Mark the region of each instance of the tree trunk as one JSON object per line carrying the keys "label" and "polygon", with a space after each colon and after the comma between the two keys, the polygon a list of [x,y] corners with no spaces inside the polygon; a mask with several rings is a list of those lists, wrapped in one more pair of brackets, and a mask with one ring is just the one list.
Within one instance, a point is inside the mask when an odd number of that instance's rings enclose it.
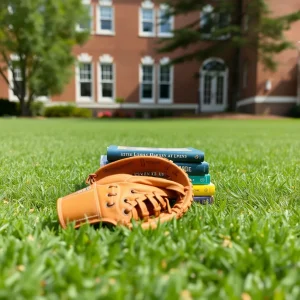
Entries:
{"label": "tree trunk", "polygon": [[24,117],[31,116],[30,108],[29,104],[25,102],[25,99],[20,99],[21,115],[22,116]]}

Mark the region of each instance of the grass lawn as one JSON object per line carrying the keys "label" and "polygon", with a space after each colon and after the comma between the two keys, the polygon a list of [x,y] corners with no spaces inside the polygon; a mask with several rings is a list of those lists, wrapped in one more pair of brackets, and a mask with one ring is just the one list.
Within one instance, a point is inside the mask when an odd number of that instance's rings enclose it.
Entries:
{"label": "grass lawn", "polygon": [[[46,120],[0,119],[0,284],[0,299],[165,299],[277,299],[300,299],[300,122],[295,120],[158,120],[154,121],[114,120]],[[109,144],[118,144],[138,146],[177,147],[191,146],[205,151],[205,158],[210,164],[210,172],[217,189],[214,205],[193,205],[191,209],[181,220],[162,225],[156,230],[146,232],[137,227],[132,231],[122,228],[96,230],[88,226],[84,226],[78,230],[60,228],[57,220],[56,203],[57,198],[71,193],[83,187],[87,175],[99,168],[99,158]]]}

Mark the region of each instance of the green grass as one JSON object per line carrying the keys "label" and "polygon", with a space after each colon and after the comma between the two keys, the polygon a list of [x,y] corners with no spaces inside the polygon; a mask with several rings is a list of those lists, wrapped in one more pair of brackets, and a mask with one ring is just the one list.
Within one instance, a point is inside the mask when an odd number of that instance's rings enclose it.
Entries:
{"label": "green grass", "polygon": [[[186,299],[292,299],[300,299],[300,122],[295,120],[266,120],[262,121],[222,120],[120,121],[116,120],[48,120],[0,119],[0,132],[0,299]],[[84,226],[78,230],[69,229],[63,230],[59,227],[56,212],[56,201],[58,197],[66,195],[81,188],[88,174],[98,169],[100,156],[109,144],[172,147],[192,146],[203,150],[210,165],[210,172],[217,191],[214,205],[193,205],[190,211],[180,220],[161,225],[157,230],[147,231],[136,228],[131,231],[124,228],[100,229]]]}

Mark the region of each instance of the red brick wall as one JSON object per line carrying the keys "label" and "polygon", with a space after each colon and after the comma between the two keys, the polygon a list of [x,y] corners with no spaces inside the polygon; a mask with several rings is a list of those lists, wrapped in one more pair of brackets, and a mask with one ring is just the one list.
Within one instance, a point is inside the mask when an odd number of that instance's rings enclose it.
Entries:
{"label": "red brick wall", "polygon": [[[283,52],[276,56],[276,60],[279,64],[276,72],[272,73],[264,70],[260,62],[258,65],[257,76],[257,95],[282,96],[291,96],[295,97],[297,92],[297,79],[296,66],[298,57],[297,50],[288,50]],[[268,2],[272,11],[274,16],[279,16],[288,14],[296,11],[300,9],[300,2],[297,0],[282,1],[280,0],[269,0]],[[300,22],[296,22],[291,26],[290,30],[286,32],[286,38],[296,44],[299,39],[300,41]],[[272,87],[270,91],[265,91],[265,85],[267,80],[271,80],[272,84]]]}
{"label": "red brick wall", "polygon": [[[9,95],[8,97],[8,87],[5,81],[1,75],[0,76],[0,98],[8,99]],[[0,63],[0,66],[2,69],[3,65],[2,67]]]}

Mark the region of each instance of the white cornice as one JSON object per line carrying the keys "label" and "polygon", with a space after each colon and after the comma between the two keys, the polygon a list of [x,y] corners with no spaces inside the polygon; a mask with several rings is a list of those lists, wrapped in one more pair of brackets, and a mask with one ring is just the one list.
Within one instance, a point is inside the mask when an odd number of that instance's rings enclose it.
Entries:
{"label": "white cornice", "polygon": [[153,58],[149,56],[146,56],[142,58],[141,61],[143,65],[152,65],[154,64],[154,60]]}
{"label": "white cornice", "polygon": [[112,63],[113,61],[113,57],[108,54],[103,54],[103,55],[99,57],[100,62],[103,63]]}
{"label": "white cornice", "polygon": [[147,9],[152,9],[154,8],[154,4],[153,2],[149,0],[146,0],[142,2],[141,7]]}
{"label": "white cornice", "polygon": [[78,61],[83,62],[87,62],[85,63],[90,62],[92,61],[92,56],[88,55],[90,54],[84,53],[82,53],[77,57]]}

